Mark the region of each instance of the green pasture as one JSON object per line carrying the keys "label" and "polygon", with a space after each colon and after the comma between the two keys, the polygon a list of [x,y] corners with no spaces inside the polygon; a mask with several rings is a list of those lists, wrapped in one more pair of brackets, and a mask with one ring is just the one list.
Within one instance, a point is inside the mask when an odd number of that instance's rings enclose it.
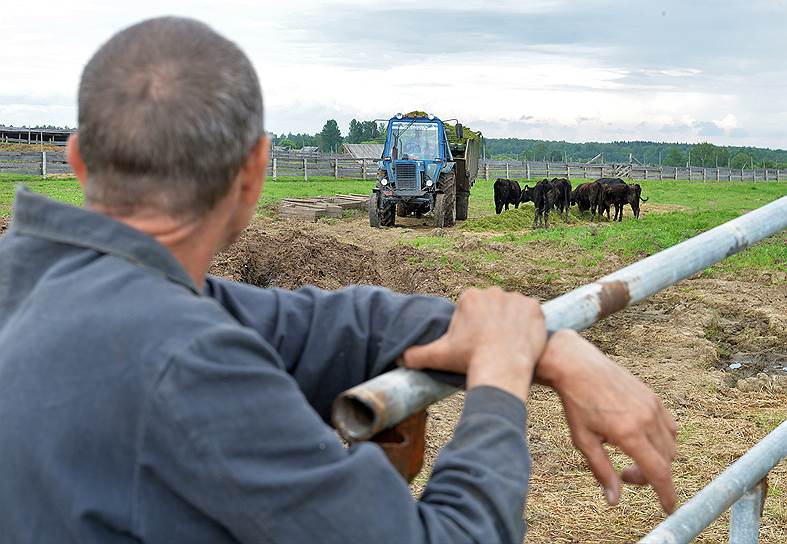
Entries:
{"label": "green pasture", "polygon": [[[297,177],[289,178],[280,177],[275,181],[269,178],[266,182],[258,207],[258,214],[266,215],[271,207],[286,197],[300,197],[331,196],[336,194],[369,193],[375,181],[351,180],[338,180],[331,177],[312,177],[306,182]],[[81,205],[83,201],[83,194],[79,185],[75,178],[52,178],[44,179],[39,176],[30,176],[7,174],[0,174],[0,216],[6,216],[11,214],[14,190],[17,185],[22,184],[32,190],[71,204]]]}
{"label": "green pasture", "polygon": [[[629,260],[652,254],[783,196],[787,195],[787,182],[760,182],[640,181],[644,195],[650,202],[642,203],[642,218],[636,221],[627,206],[622,223],[591,222],[589,215],[578,216],[574,207],[568,225],[554,213],[550,214],[550,229],[532,230],[533,206],[529,202],[495,216],[492,181],[478,180],[472,188],[469,219],[455,228],[470,231],[495,233],[495,240],[523,244],[539,241],[583,253],[585,262],[590,266],[600,261],[604,255],[613,252]],[[259,215],[266,215],[277,202],[286,197],[330,196],[339,193],[368,193],[374,181],[352,180],[338,180],[331,177],[315,177],[306,182],[299,178],[282,178],[267,181],[258,208]],[[21,183],[33,190],[68,203],[81,204],[83,197],[80,187],[73,178],[43,179],[39,177],[0,174],[0,216],[11,214],[14,187]],[[716,270],[734,271],[742,268],[787,271],[787,233],[783,232],[738,255],[726,260],[707,272],[711,274]],[[439,250],[448,243],[445,239],[435,242],[434,237],[422,236],[408,242],[418,247],[427,245]],[[575,186],[585,180],[571,180]]]}
{"label": "green pasture", "polygon": [[[493,181],[478,180],[473,188],[469,218],[460,228],[471,231],[499,233],[495,240],[523,244],[536,240],[543,240],[570,250],[582,250],[589,265],[600,260],[605,253],[614,252],[628,259],[648,256],[781,197],[787,195],[787,182],[755,182],[647,181],[638,181],[643,188],[642,195],[650,200],[641,204],[642,215],[639,220],[634,219],[630,207],[625,208],[623,222],[591,222],[589,213],[579,215],[575,207],[571,210],[568,225],[555,213],[550,213],[550,229],[533,229],[533,204],[521,204],[518,210],[512,207],[498,216],[494,214]],[[707,273],[722,269],[730,271],[743,268],[787,271],[787,233],[782,232],[737,255],[725,260]],[[571,180],[574,186],[590,180]],[[520,181],[521,185],[534,182]]]}

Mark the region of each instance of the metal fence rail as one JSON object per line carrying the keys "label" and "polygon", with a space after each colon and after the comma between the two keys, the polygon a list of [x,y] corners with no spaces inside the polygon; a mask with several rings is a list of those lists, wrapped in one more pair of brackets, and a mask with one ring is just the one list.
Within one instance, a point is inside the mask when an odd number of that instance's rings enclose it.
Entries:
{"label": "metal fence rail", "polygon": [[749,544],[758,542],[760,519],[767,490],[767,473],[787,456],[787,421],[785,421],[679,509],[660,524],[640,541],[641,544],[681,544],[688,543],[732,505],[729,538],[730,544]]}
{"label": "metal fence rail", "polygon": [[[722,260],[787,227],[787,195],[769,204],[710,230],[543,304],[542,308],[548,330],[555,331],[564,328],[583,330],[599,320],[645,298]],[[349,440],[365,440],[382,430],[392,426],[456,391],[456,387],[434,379],[424,372],[399,368],[376,377],[345,392],[334,403],[333,421],[340,433]]]}

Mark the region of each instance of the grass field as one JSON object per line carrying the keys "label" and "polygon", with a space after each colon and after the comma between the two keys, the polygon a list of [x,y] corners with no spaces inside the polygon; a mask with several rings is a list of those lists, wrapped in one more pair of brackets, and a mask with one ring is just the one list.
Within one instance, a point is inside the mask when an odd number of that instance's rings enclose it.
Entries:
{"label": "grass field", "polygon": [[[492,181],[478,180],[473,188],[470,203],[470,218],[459,227],[469,231],[498,233],[498,241],[526,244],[534,240],[544,240],[569,250],[582,250],[590,266],[611,251],[627,259],[650,255],[787,194],[787,183],[772,182],[744,183],[735,182],[641,181],[644,196],[650,201],[643,204],[643,217],[634,221],[628,208],[623,223],[591,223],[587,215],[580,217],[573,211],[568,225],[552,213],[551,229],[532,230],[533,210],[531,203],[495,216]],[[353,180],[339,180],[329,177],[315,177],[306,182],[299,178],[281,178],[267,181],[258,208],[259,215],[267,215],[282,198],[333,195],[339,193],[368,193],[373,185],[373,181]],[[83,200],[82,190],[73,178],[43,179],[37,176],[0,175],[0,215],[10,215],[15,185],[20,184],[59,200],[79,206]],[[706,275],[721,270],[732,271],[744,268],[787,271],[787,235],[782,233],[708,270]],[[417,246],[448,243],[424,236],[409,242]],[[586,180],[573,180],[574,185]],[[660,213],[648,213],[654,209]]]}

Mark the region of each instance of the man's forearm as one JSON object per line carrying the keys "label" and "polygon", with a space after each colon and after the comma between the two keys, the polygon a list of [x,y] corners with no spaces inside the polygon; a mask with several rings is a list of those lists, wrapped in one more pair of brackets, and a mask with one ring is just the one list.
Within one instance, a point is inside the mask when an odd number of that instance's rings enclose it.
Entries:
{"label": "man's forearm", "polygon": [[262,289],[209,276],[205,293],[212,297],[242,324],[253,329],[279,353],[288,372],[293,375],[309,401],[326,421],[330,418],[330,406],[338,393],[391,369],[397,357],[409,346],[429,342],[441,336],[447,329],[454,307],[450,301],[435,297],[396,294],[379,287],[355,286],[333,292],[310,287],[292,291],[277,289]]}

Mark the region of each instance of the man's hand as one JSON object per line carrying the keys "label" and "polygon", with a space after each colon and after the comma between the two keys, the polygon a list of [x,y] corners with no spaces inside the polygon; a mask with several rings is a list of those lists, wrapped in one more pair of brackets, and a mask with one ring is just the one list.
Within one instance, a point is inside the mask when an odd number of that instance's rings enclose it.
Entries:
{"label": "man's hand", "polygon": [[590,343],[573,331],[563,330],[552,335],[536,369],[536,382],[553,387],[561,398],[574,445],[584,454],[595,477],[604,488],[609,504],[617,504],[620,496],[620,479],[614,469],[603,445],[608,443],[618,447],[636,462],[620,474],[624,482],[642,485],[650,482],[656,492],[666,513],[673,512],[676,502],[676,495],[671,472],[671,463],[676,455],[676,423],[653,392],[624,368],[614,363]]}
{"label": "man's hand", "polygon": [[415,369],[432,369],[466,374],[467,389],[484,385],[497,387],[518,397],[525,403],[528,394],[535,364],[544,349],[546,334],[541,307],[537,301],[517,293],[507,293],[497,287],[484,290],[471,289],[464,292],[458,302],[447,332],[437,340],[429,344],[409,348],[403,353],[404,366]]}

